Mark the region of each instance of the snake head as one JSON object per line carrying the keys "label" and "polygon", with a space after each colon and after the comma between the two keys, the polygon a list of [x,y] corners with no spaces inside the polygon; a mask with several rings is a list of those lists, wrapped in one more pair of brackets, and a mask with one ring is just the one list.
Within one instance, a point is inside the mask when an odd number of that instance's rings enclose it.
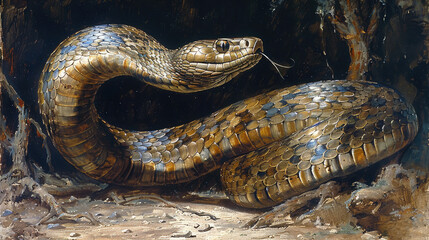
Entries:
{"label": "snake head", "polygon": [[262,56],[259,53],[263,51],[263,43],[261,39],[254,37],[246,37],[242,38],[222,38],[215,40],[201,40],[190,43],[175,51],[173,57],[175,71],[184,79],[186,79],[188,85],[193,89],[203,90],[219,86],[229,81],[240,73],[251,68],[258,63]]}

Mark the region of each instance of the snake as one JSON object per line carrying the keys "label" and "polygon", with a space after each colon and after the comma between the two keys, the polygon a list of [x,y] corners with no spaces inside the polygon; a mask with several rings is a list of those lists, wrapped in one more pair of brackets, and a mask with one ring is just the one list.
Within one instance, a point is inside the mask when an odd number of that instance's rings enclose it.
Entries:
{"label": "snake", "polygon": [[130,76],[158,88],[181,93],[188,93],[206,90],[225,84],[239,74],[255,66],[262,57],[263,41],[257,37],[225,38],[195,41],[174,50],[168,49],[143,31],[127,25],[107,24],[85,28],[63,41],[48,58],[40,78],[38,89],[38,99],[41,116],[53,144],[62,156],[77,169],[92,178],[102,182],[126,186],[148,186],[171,185],[191,181],[213,171],[220,169],[220,178],[226,194],[237,205],[247,208],[265,208],[277,205],[292,197],[314,188],[334,178],[348,175],[388,157],[406,147],[416,135],[418,130],[418,118],[412,105],[397,91],[380,83],[367,81],[327,80],[296,85],[274,90],[242,100],[214,112],[208,116],[177,126],[153,130],[129,130],[112,125],[99,116],[94,104],[95,95],[102,84],[116,76]]}

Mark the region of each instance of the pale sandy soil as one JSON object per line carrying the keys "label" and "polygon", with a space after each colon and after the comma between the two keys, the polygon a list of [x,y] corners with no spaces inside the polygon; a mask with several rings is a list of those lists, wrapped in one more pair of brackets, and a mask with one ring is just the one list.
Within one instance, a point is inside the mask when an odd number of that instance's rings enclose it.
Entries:
{"label": "pale sandy soil", "polygon": [[[345,191],[327,199],[320,208],[312,209],[317,203],[307,204],[293,216],[280,212],[268,215],[264,219],[274,216],[269,224],[272,227],[258,228],[249,228],[244,225],[256,217],[260,217],[266,210],[250,210],[236,207],[221,194],[211,193],[207,195],[200,193],[184,196],[174,192],[164,196],[185,211],[183,211],[156,200],[144,198],[130,202],[126,206],[117,203],[129,197],[111,189],[107,191],[107,196],[97,198],[106,200],[92,200],[88,197],[77,198],[73,197],[57,198],[58,203],[70,214],[91,213],[99,223],[94,225],[86,218],[75,218],[71,220],[61,220],[54,218],[42,225],[35,225],[49,210],[29,194],[13,202],[5,202],[0,205],[0,239],[172,239],[306,239],[362,239],[366,240],[379,239],[429,239],[429,183],[422,178],[416,178],[414,171],[406,171],[392,165],[386,168],[384,176],[371,186],[362,188],[356,192]],[[217,217],[203,216],[188,212],[186,209],[202,212]],[[284,206],[296,205],[288,201]],[[128,190],[122,189],[125,194],[131,194]],[[297,199],[304,199],[302,194]]]}
{"label": "pale sandy soil", "polygon": [[[242,227],[245,223],[261,213],[221,207],[212,204],[190,203],[179,203],[183,206],[198,211],[202,211],[212,214],[219,219],[213,220],[206,216],[199,216],[172,208],[156,202],[146,201],[138,205],[128,206],[117,205],[111,202],[95,201],[90,202],[85,199],[80,199],[73,203],[68,203],[66,198],[64,202],[69,212],[86,211],[93,213],[101,225],[95,226],[82,217],[77,222],[62,220],[53,222],[36,227],[32,227],[47,210],[39,205],[36,201],[26,200],[12,209],[13,214],[1,218],[0,234],[4,240],[11,230],[9,226],[15,226],[23,230],[24,239],[184,239],[188,238],[193,239],[326,239],[329,235],[329,239],[360,239],[364,236],[377,236],[375,232],[364,235],[361,230],[349,228],[337,228],[324,225],[316,226],[312,223],[276,228],[251,229]],[[1,207],[1,212],[5,212],[5,206]]]}

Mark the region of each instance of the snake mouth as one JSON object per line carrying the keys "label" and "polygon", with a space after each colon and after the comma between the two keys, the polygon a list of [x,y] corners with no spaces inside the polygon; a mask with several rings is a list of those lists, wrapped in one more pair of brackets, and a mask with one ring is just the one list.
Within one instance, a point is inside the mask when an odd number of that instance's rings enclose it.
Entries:
{"label": "snake mouth", "polygon": [[255,43],[253,47],[253,52],[256,54],[262,53],[263,51],[263,44],[262,40],[258,39]]}

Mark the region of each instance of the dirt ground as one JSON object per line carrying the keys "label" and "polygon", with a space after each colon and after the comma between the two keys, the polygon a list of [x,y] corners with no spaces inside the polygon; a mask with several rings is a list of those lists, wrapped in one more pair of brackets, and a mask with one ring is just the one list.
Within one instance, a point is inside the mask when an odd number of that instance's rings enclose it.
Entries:
{"label": "dirt ground", "polygon": [[18,204],[12,209],[2,206],[1,212],[5,215],[10,210],[12,214],[1,217],[0,235],[6,240],[12,231],[21,232],[22,239],[184,239],[188,238],[195,239],[326,239],[329,235],[329,239],[378,239],[377,234],[373,232],[365,233],[361,230],[347,226],[338,228],[327,225],[310,223],[286,227],[253,229],[242,227],[246,222],[259,215],[261,212],[251,212],[240,209],[234,209],[227,207],[198,203],[180,204],[187,208],[212,214],[219,219],[214,220],[207,216],[199,216],[172,208],[156,202],[145,200],[139,203],[129,206],[118,205],[114,203],[105,201],[90,201],[86,199],[72,199],[72,203],[69,199],[61,199],[70,213],[81,211],[91,212],[100,223],[99,225],[94,225],[84,218],[80,218],[76,221],[61,220],[34,227],[40,217],[47,213],[47,209],[41,206],[36,200],[25,200]]}
{"label": "dirt ground", "polygon": [[[58,203],[70,214],[83,214],[90,213],[98,223],[94,224],[86,217],[75,217],[71,219],[59,219],[55,217],[42,224],[37,224],[48,212],[48,208],[40,203],[39,198],[32,193],[24,193],[21,198],[0,204],[0,239],[181,239],[332,239],[362,239],[366,240],[379,239],[429,239],[429,183],[426,178],[418,177],[415,171],[406,170],[397,165],[392,165],[385,168],[377,181],[354,191],[343,191],[325,199],[320,207],[316,207],[318,201],[310,198],[305,199],[305,194],[298,196],[275,208],[273,213],[270,209],[260,210],[250,210],[235,206],[220,192],[188,192],[188,195],[182,195],[178,190],[167,194],[160,191],[156,195],[122,188],[105,188],[101,194],[89,194],[97,200],[92,200],[88,197],[56,197]],[[259,226],[249,227],[245,225],[256,218],[260,218]],[[321,194],[322,186],[329,186],[328,182],[314,191],[317,199]],[[297,206],[303,202],[302,206],[292,212],[285,210],[291,206]],[[332,182],[337,187],[340,182]]]}

